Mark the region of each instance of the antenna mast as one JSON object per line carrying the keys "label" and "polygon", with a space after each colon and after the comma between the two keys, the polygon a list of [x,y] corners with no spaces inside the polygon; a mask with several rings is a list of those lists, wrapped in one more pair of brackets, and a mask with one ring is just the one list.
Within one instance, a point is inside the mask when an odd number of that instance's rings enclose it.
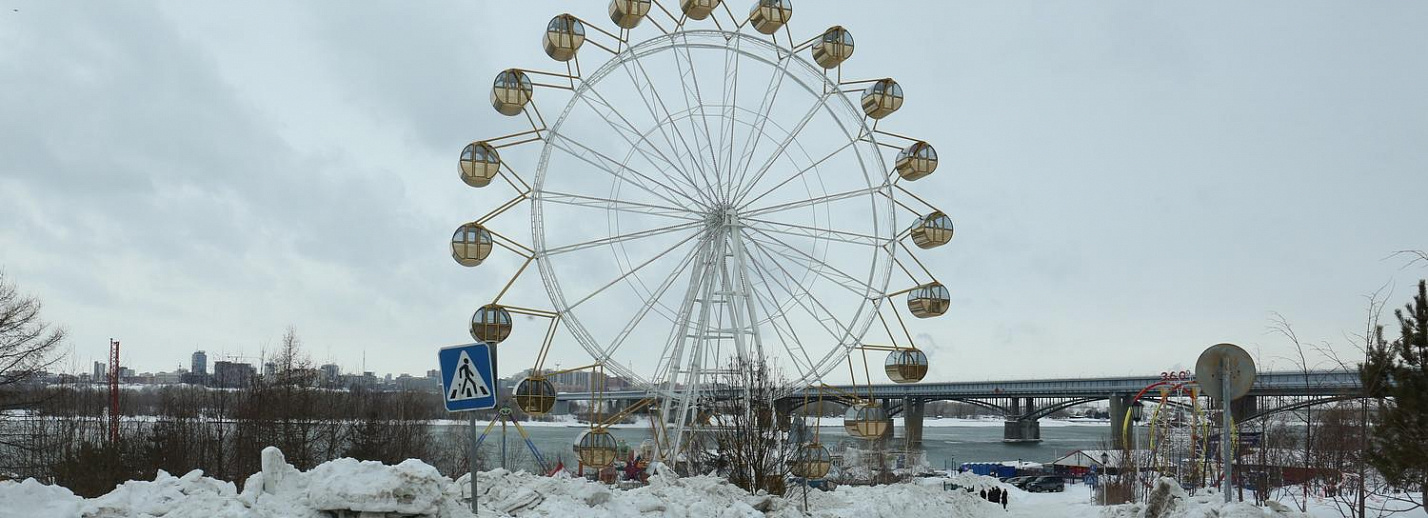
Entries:
{"label": "antenna mast", "polygon": [[110,359],[108,376],[110,401],[109,416],[109,437],[111,444],[117,444],[119,432],[119,384],[120,374],[119,341],[111,338],[110,343]]}

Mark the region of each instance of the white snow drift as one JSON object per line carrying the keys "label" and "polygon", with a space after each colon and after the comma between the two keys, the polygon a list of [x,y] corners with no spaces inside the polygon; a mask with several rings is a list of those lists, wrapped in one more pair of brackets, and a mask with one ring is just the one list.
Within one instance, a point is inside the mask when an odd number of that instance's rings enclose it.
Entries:
{"label": "white snow drift", "polygon": [[[207,478],[198,469],[178,478],[160,471],[153,481],[127,481],[108,494],[90,500],[78,497],[65,488],[45,485],[32,480],[0,482],[0,518],[116,518],[120,517],[207,518],[323,518],[332,516],[469,518],[469,474],[454,482],[430,466],[412,459],[390,467],[376,462],[338,459],[303,473],[287,464],[276,448],[263,451],[263,470],[244,481],[241,492],[233,483]],[[626,490],[567,476],[547,477],[498,469],[479,474],[478,489],[481,516],[560,517],[578,516],[584,518],[646,516],[691,517],[763,517],[788,518],[804,516],[801,490],[788,496],[752,495],[716,476],[677,477],[655,474],[647,486]],[[813,517],[882,517],[1075,516],[1140,517],[1146,514],[1144,505],[1096,508],[1069,494],[1043,501],[1014,489],[1010,512],[977,496],[976,490],[998,484],[994,479],[961,473],[953,477],[873,487],[841,487],[833,492],[808,491],[808,511]],[[1160,518],[1212,516],[1293,516],[1241,504],[1221,509],[1214,504],[1167,489]],[[963,489],[944,490],[944,483],[956,484]]]}

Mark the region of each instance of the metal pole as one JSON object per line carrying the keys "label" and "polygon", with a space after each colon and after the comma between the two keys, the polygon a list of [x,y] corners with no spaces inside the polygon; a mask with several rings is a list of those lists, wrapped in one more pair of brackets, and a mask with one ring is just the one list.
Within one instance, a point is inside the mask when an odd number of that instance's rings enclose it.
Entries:
{"label": "metal pole", "polygon": [[1221,398],[1223,407],[1222,424],[1221,453],[1224,472],[1222,484],[1223,502],[1230,503],[1232,498],[1231,492],[1233,471],[1233,464],[1231,442],[1231,420],[1232,422],[1230,371],[1228,364],[1222,358],[1220,368]]}
{"label": "metal pole", "polygon": [[469,457],[471,493],[471,510],[473,515],[478,514],[477,503],[477,465],[476,461],[477,453],[476,417],[474,413],[468,412],[470,425],[470,442]]}
{"label": "metal pole", "polygon": [[501,419],[502,435],[501,450],[502,468],[507,469],[507,423],[505,418],[503,415]]}
{"label": "metal pole", "polygon": [[808,501],[808,479],[805,477],[803,477],[803,510],[805,514],[809,514]]}

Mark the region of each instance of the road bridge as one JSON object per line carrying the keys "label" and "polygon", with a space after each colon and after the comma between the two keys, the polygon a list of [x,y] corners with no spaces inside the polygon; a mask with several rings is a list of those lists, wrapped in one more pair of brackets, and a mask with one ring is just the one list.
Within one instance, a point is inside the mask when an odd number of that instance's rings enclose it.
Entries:
{"label": "road bridge", "polygon": [[[905,437],[910,444],[920,444],[926,403],[938,401],[958,401],[998,411],[1005,416],[1004,441],[1040,441],[1039,419],[1072,406],[1105,400],[1110,402],[1112,444],[1120,444],[1124,417],[1140,404],[1133,399],[1147,387],[1166,380],[1161,375],[1083,378],[1035,379],[995,381],[929,382],[913,384],[879,384],[868,386],[845,385],[822,389],[798,389],[778,401],[780,410],[793,413],[807,401],[819,398],[847,403],[855,397],[879,401],[890,415],[903,415]],[[1249,394],[1234,402],[1234,411],[1241,421],[1248,421],[1276,413],[1361,396],[1362,388],[1358,373],[1351,371],[1259,372]],[[649,397],[647,392],[636,390],[604,392],[601,399],[617,402],[628,402]],[[557,399],[564,402],[595,399],[593,393],[560,393]]]}

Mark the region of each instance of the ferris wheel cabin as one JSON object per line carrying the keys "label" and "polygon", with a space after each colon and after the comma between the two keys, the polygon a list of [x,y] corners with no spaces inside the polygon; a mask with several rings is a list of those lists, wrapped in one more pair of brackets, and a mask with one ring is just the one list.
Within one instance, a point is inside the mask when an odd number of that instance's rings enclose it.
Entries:
{"label": "ferris wheel cabin", "polygon": [[520,381],[515,388],[514,399],[518,407],[528,415],[544,415],[552,410],[556,402],[557,392],[553,384],[543,376],[530,376]]}
{"label": "ferris wheel cabin", "polygon": [[875,439],[884,436],[889,430],[891,423],[886,411],[877,402],[868,402],[852,405],[845,414],[845,430],[852,437],[863,439]]}
{"label": "ferris wheel cabin", "polygon": [[895,112],[902,106],[904,98],[902,89],[894,80],[887,78],[875,82],[864,91],[861,98],[861,105],[866,115],[874,119],[881,119]]}
{"label": "ferris wheel cabin", "polygon": [[598,468],[612,465],[618,455],[618,442],[607,430],[600,428],[595,428],[581,433],[577,439],[573,448],[580,462],[587,466]]}
{"label": "ferris wheel cabin", "polygon": [[943,315],[950,307],[950,293],[942,284],[934,282],[916,288],[909,292],[907,302],[910,312],[918,318],[928,318]]}
{"label": "ferris wheel cabin", "polygon": [[758,32],[768,35],[774,34],[788,22],[792,14],[792,6],[788,0],[758,0],[750,11],[749,22]]}
{"label": "ferris wheel cabin", "polygon": [[525,105],[530,102],[533,94],[533,85],[528,75],[518,69],[508,69],[498,74],[493,84],[491,96],[491,102],[496,111],[504,115],[513,116],[521,113]]}
{"label": "ferris wheel cabin", "polygon": [[825,31],[811,49],[813,59],[820,66],[826,69],[833,69],[852,56],[854,49],[854,41],[850,32],[840,26],[834,26]]}
{"label": "ferris wheel cabin", "polygon": [[577,18],[569,14],[562,14],[553,18],[549,23],[546,30],[543,43],[544,50],[552,59],[563,62],[572,59],[585,40],[585,29],[583,23]]}
{"label": "ferris wheel cabin", "polygon": [[610,18],[616,25],[624,29],[632,29],[638,26],[650,10],[652,5],[650,0],[612,0],[609,9]]}
{"label": "ferris wheel cabin", "polygon": [[918,141],[900,151],[895,162],[895,168],[900,177],[905,180],[912,181],[922,178],[931,174],[937,169],[938,159],[935,149],[928,142]]}
{"label": "ferris wheel cabin", "polygon": [[915,244],[922,249],[931,249],[948,243],[953,236],[953,224],[949,217],[940,211],[935,211],[917,219],[910,231],[910,234]]}
{"label": "ferris wheel cabin", "polygon": [[462,181],[470,186],[479,188],[489,185],[491,181],[499,172],[501,162],[498,152],[485,141],[477,141],[469,144],[463,149],[459,164]]}
{"label": "ferris wheel cabin", "polygon": [[720,4],[720,0],[682,0],[681,5],[681,10],[688,18],[696,20],[702,20],[708,17]]}
{"label": "ferris wheel cabin", "polygon": [[791,467],[791,473],[795,476],[807,479],[820,479],[826,476],[831,469],[832,461],[831,456],[827,448],[816,442],[812,442],[801,447],[795,454]]}
{"label": "ferris wheel cabin", "polygon": [[494,247],[494,243],[490,232],[478,223],[472,222],[460,226],[452,236],[451,244],[452,256],[462,266],[473,267],[478,265],[488,257]]}
{"label": "ferris wheel cabin", "polygon": [[512,331],[512,319],[510,314],[503,306],[491,304],[480,307],[474,314],[471,321],[470,333],[473,339],[479,342],[491,344],[496,344],[506,339]]}

